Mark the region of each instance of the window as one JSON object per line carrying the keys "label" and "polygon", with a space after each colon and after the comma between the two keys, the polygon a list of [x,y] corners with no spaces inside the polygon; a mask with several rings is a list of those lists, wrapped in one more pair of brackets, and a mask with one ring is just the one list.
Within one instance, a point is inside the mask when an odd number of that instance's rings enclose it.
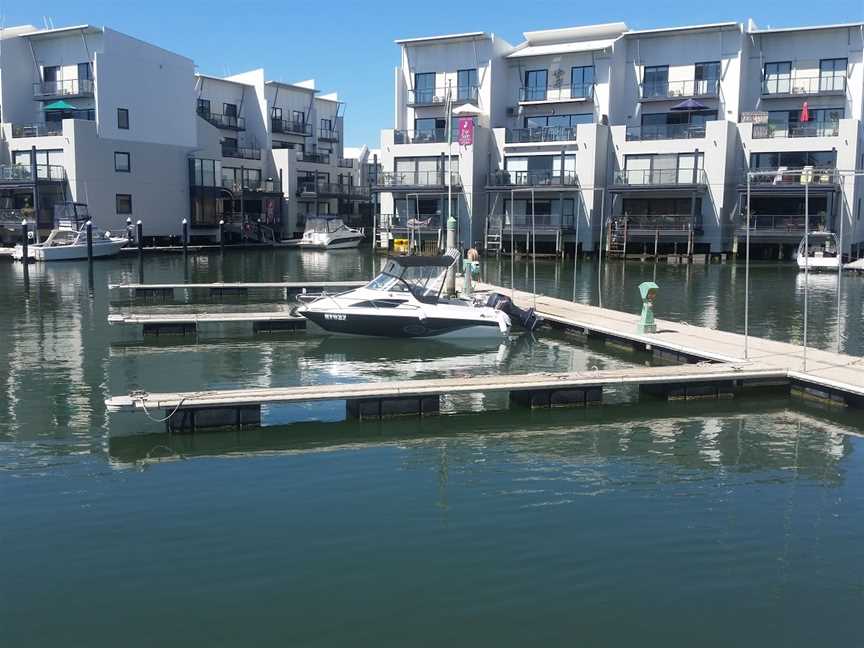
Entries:
{"label": "window", "polygon": [[663,97],[668,96],[669,87],[668,80],[668,65],[662,66],[646,66],[644,70],[642,98]]}
{"label": "window", "polygon": [[92,80],[92,68],[91,63],[87,62],[77,64],[77,76],[78,80]]}
{"label": "window", "polygon": [[197,101],[197,113],[202,116],[209,117],[211,113],[211,103],[209,99],[203,99],[199,98]]}
{"label": "window", "polygon": [[847,59],[843,58],[839,59],[824,59],[820,61],[820,84],[819,88],[820,92],[833,92],[845,90],[845,81],[847,65]]}
{"label": "window", "polygon": [[704,167],[704,154],[687,153],[673,154],[639,155],[626,155],[625,160],[625,183],[641,185],[648,184],[688,184],[701,181],[701,171]]}
{"label": "window", "polygon": [[320,120],[320,128],[321,132],[325,135],[329,135],[332,130],[332,119],[322,118]]}
{"label": "window", "polygon": [[427,142],[444,141],[446,138],[446,120],[437,118],[417,118],[415,121],[415,127],[414,142]]}
{"label": "window", "polygon": [[129,194],[116,194],[116,213],[119,215],[125,215],[132,214],[132,196]]}
{"label": "window", "polygon": [[243,187],[255,190],[261,187],[261,169],[243,169]]}
{"label": "window", "polygon": [[[504,163],[505,171],[509,173],[509,180],[512,185],[540,185],[560,182],[562,178],[562,155],[531,155],[529,156],[506,156]],[[564,174],[566,178],[571,179],[575,177],[575,155],[566,155],[564,159]]]}
{"label": "window", "polygon": [[114,158],[115,172],[131,173],[131,155],[127,152],[114,152]]}
{"label": "window", "polygon": [[[439,155],[432,157],[418,157],[396,158],[395,163],[395,172],[399,184],[416,185],[441,185],[446,184],[446,171],[448,163],[446,156],[443,161]],[[459,158],[452,158],[452,170],[455,175],[459,170]]]}
{"label": "window", "polygon": [[190,160],[191,184],[194,186],[215,187],[221,179],[221,162],[213,160],[201,159],[197,159]]}
{"label": "window", "polygon": [[575,127],[579,124],[588,124],[593,123],[593,113],[583,113],[581,114],[572,114],[544,116],[533,116],[525,117],[523,122],[524,128],[533,131],[529,133],[525,133],[517,136],[522,137],[524,141],[545,141],[574,140],[576,135]]}
{"label": "window", "polygon": [[706,95],[710,96],[717,95],[719,90],[720,68],[720,61],[710,62],[696,63],[694,73],[694,95],[698,96],[702,96]]}
{"label": "window", "polygon": [[795,151],[776,152],[756,153],[751,154],[751,169],[777,169],[783,167],[787,169],[800,169],[805,166],[813,166],[819,169],[830,169],[835,167],[836,161],[836,152],[832,151],[815,152]]}
{"label": "window", "polygon": [[59,81],[60,77],[60,66],[43,66],[43,81],[47,83],[51,83]]}
{"label": "window", "polygon": [[293,143],[288,142],[279,140],[273,140],[272,145],[272,149],[292,149],[295,147]]}
{"label": "window", "polygon": [[572,228],[575,223],[575,212],[574,199],[570,198],[560,199],[551,199],[537,198],[533,201],[529,198],[517,198],[512,204],[510,198],[505,198],[502,205],[505,225],[509,225],[512,216],[514,225],[521,227],[532,227],[532,221],[535,226]]}
{"label": "window", "polygon": [[436,74],[434,73],[415,73],[415,103],[422,104],[430,104],[434,102],[435,92],[435,84]]}
{"label": "window", "polygon": [[594,70],[593,66],[585,66],[581,67],[573,67],[571,70],[571,98],[589,98],[593,96],[594,76]]}
{"label": "window", "polygon": [[117,108],[117,128],[127,130],[129,129],[129,110],[124,108]]}
{"label": "window", "polygon": [[237,115],[237,105],[230,103],[223,103],[223,115],[227,116],[236,117]]}
{"label": "window", "polygon": [[775,136],[805,136],[809,135],[818,136],[835,136],[839,120],[844,118],[844,108],[814,108],[809,110],[809,122],[800,122],[801,111],[799,109],[793,110],[768,111],[768,127]]}
{"label": "window", "polygon": [[704,136],[706,121],[717,120],[717,110],[705,110],[704,111],[655,113],[643,113],[641,119],[641,126],[640,139],[666,139],[685,138],[689,136],[698,137]]}
{"label": "window", "polygon": [[226,149],[231,150],[236,150],[238,147],[238,139],[230,137],[222,137],[222,147],[224,151]]}
{"label": "window", "polygon": [[763,94],[788,94],[791,90],[791,62],[773,62],[765,64],[764,78],[763,83]]}
{"label": "window", "polygon": [[476,69],[468,69],[458,70],[457,75],[457,100],[462,101],[477,100],[478,82],[477,70]]}
{"label": "window", "polygon": [[293,110],[292,113],[292,118],[294,125],[302,127],[305,123],[305,113],[302,111]]}
{"label": "window", "polygon": [[273,107],[271,111],[271,118],[275,120],[282,120],[282,108],[280,107]]}
{"label": "window", "polygon": [[[62,166],[64,163],[64,152],[60,149],[54,149],[50,150],[36,150],[36,164],[42,166],[46,165],[55,166]],[[31,166],[31,150],[25,150],[23,151],[12,151],[12,157],[13,165],[18,165]]]}
{"label": "window", "polygon": [[547,70],[530,70],[525,72],[524,87],[524,101],[542,101],[546,99],[547,85]]}

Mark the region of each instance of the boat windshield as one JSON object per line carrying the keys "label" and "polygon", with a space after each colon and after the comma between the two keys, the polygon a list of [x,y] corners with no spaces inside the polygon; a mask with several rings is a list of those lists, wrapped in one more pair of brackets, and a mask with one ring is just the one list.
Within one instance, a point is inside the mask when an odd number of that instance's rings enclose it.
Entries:
{"label": "boat windshield", "polygon": [[404,267],[390,259],[380,274],[373,279],[366,287],[366,289],[391,292],[410,292],[418,299],[422,301],[437,300],[443,287],[444,280],[447,271],[447,267],[416,265]]}
{"label": "boat windshield", "polygon": [[316,218],[312,219],[307,219],[307,223],[305,229],[306,232],[325,233],[334,233],[342,230],[347,229],[342,220],[337,218],[333,219]]}
{"label": "boat windshield", "polygon": [[[833,234],[827,235],[811,234],[808,238],[808,250],[806,254],[807,257],[831,258],[837,256],[837,243]],[[805,241],[802,239],[799,248],[799,256],[805,256]]]}

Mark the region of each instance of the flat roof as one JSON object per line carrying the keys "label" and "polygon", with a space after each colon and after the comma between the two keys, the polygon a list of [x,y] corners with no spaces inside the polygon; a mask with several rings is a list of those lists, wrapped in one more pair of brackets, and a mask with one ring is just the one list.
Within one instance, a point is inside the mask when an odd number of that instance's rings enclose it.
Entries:
{"label": "flat roof", "polygon": [[734,22],[725,22],[696,25],[665,28],[657,28],[638,30],[630,30],[624,36],[637,35],[645,35],[660,34],[670,32],[695,31],[702,31],[722,29],[739,28],[741,23]]}
{"label": "flat roof", "polygon": [[854,22],[850,23],[842,23],[826,25],[810,26],[775,28],[757,28],[747,32],[752,34],[759,33],[777,33],[788,32],[809,31],[833,29],[851,28],[864,26],[864,22]]}
{"label": "flat roof", "polygon": [[55,36],[64,35],[68,32],[77,32],[98,33],[102,31],[102,28],[89,25],[90,24],[83,24],[83,25],[46,29],[40,29],[33,31],[19,34],[24,37],[51,36]]}
{"label": "flat roof", "polygon": [[491,35],[482,31],[477,32],[471,32],[443,35],[403,39],[393,41],[397,44],[420,44],[438,41],[456,40],[489,39]]}

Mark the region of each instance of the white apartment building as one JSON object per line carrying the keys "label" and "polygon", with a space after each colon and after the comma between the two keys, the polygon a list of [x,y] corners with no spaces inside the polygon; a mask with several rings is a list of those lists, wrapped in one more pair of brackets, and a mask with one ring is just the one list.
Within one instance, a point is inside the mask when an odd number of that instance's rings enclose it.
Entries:
{"label": "white apartment building", "polygon": [[[767,255],[789,257],[803,234],[804,191],[800,175],[783,170],[814,166],[809,201],[812,228],[843,229],[845,253],[864,253],[864,227],[860,220],[863,182],[836,172],[864,167],[862,140],[862,33],[864,24],[765,30],[732,22],[665,29],[631,30],[622,23],[528,32],[517,47],[484,32],[397,41],[401,60],[395,76],[395,129],[381,131],[382,173],[376,189],[381,195],[382,229],[391,236],[440,232],[447,216],[444,169],[453,166],[454,205],[463,244],[480,240],[490,249],[530,246],[533,231],[538,248],[595,250],[601,240],[606,250],[620,254],[676,250],[680,253],[719,253],[736,249],[746,215],[746,170],[771,169],[776,172],[751,176],[751,239]],[[477,124],[473,146],[447,145],[448,97],[453,115],[473,114]],[[806,100],[810,120],[800,119]]]}
{"label": "white apartment building", "polygon": [[186,218],[194,241],[218,241],[220,220],[229,239],[272,240],[301,235],[306,213],[358,215],[360,202],[368,202],[368,188],[359,184],[354,162],[343,160],[343,105],[335,95],[321,95],[312,81],[289,84],[266,80],[262,69],[222,78],[195,72],[193,61],[104,27],[83,26],[40,30],[28,25],[0,31],[0,217],[9,233],[25,217],[43,230],[52,227],[55,203],[86,203],[90,216],[102,229],[125,231],[127,219],[142,221],[145,237],[178,237]]}

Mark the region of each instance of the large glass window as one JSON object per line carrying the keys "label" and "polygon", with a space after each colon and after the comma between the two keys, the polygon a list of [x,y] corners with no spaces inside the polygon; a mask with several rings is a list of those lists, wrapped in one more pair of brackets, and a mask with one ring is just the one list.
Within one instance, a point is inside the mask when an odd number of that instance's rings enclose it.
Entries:
{"label": "large glass window", "polygon": [[458,70],[457,75],[457,100],[462,101],[475,100],[477,97],[477,89],[478,83],[477,68]]}
{"label": "large glass window", "polygon": [[805,166],[812,166],[822,169],[830,169],[836,166],[836,152],[832,151],[812,152],[798,151],[754,153],[751,156],[751,169],[776,169],[780,170],[791,169],[799,169]]}
{"label": "large glass window", "polygon": [[718,94],[720,75],[720,62],[718,61],[695,63],[694,76],[694,94],[698,96],[703,95],[714,95]]}
{"label": "large glass window", "polygon": [[838,58],[836,59],[824,59],[820,61],[820,91],[825,92],[841,91],[845,90],[845,81],[847,66],[847,58]]}
{"label": "large glass window", "polygon": [[643,90],[642,96],[646,98],[655,97],[664,97],[668,95],[668,65],[662,66],[648,66],[644,67]]}
{"label": "large glass window", "polygon": [[205,117],[209,117],[211,113],[211,103],[209,99],[205,99],[199,98],[197,101],[197,113]]}
{"label": "large glass window", "polygon": [[772,62],[765,65],[763,88],[763,93],[768,94],[788,94],[791,90],[791,62]]}
{"label": "large glass window", "polygon": [[415,103],[432,103],[435,96],[435,83],[436,73],[415,73],[414,77],[415,85]]}
{"label": "large glass window", "polygon": [[571,68],[571,98],[589,98],[593,96],[594,78],[594,70],[593,66],[582,66]]}
{"label": "large glass window", "polygon": [[[443,169],[442,165],[442,159],[439,155],[432,157],[418,157],[396,158],[395,163],[396,180],[398,184],[419,185],[435,185],[446,184],[446,177],[445,172],[448,167],[448,159],[443,157]],[[452,173],[459,173],[459,158],[452,158]]]}
{"label": "large glass window", "polygon": [[694,182],[694,178],[697,183],[701,182],[701,171],[704,167],[704,154],[687,153],[673,154],[639,155],[629,155],[625,157],[625,166],[624,175],[626,184],[644,185],[653,184],[689,184]]}
{"label": "large glass window", "polygon": [[[562,179],[562,155],[533,155],[529,156],[505,156],[504,167],[509,177],[509,183],[517,185],[537,185],[559,183]],[[565,155],[563,165],[563,177],[568,180],[575,178],[575,155]]]}
{"label": "large glass window", "polygon": [[127,130],[129,129],[129,110],[124,108],[117,108],[117,128]]}
{"label": "large glass window", "polygon": [[542,101],[546,99],[547,85],[547,70],[530,70],[525,72],[524,89],[524,100],[529,101]]}

